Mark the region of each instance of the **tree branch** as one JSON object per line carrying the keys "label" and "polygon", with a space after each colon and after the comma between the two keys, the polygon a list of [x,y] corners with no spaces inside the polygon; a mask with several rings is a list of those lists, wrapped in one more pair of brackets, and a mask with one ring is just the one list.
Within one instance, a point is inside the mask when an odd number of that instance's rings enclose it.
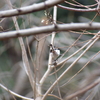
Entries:
{"label": "tree branch", "polygon": [[[28,58],[25,47],[24,42],[22,37],[20,37],[18,38],[22,52],[22,57],[24,68],[26,72],[26,74],[27,74],[31,85],[33,90],[34,90],[34,80],[32,75],[31,70],[29,63]],[[16,31],[20,30],[17,20],[17,18],[16,17],[12,17],[14,24],[14,25],[16,29]],[[12,6],[11,8],[12,5],[11,2],[10,0],[7,0],[7,3],[10,5],[11,5],[10,7],[8,8],[13,9]]]}
{"label": "tree branch", "polygon": [[60,5],[57,5],[58,7],[63,9],[72,11],[81,12],[93,12],[98,11],[97,8],[93,8],[85,9],[80,9],[68,7]]}
{"label": "tree branch", "polygon": [[100,37],[96,37],[98,35],[100,31],[99,31],[97,35],[94,36],[95,38],[96,36],[95,40],[90,43],[92,44],[88,44],[90,45],[77,57],[77,59],[75,59],[75,61],[62,73],[58,78],[51,86],[48,90],[43,96],[42,100],[46,100],[45,99],[49,92],[51,92],[51,91],[57,83],[57,82],[61,80],[64,75],[72,68],[74,64],[76,64],[83,55],[88,51],[99,38]]}
{"label": "tree branch", "polygon": [[57,32],[58,31],[62,31],[77,30],[96,30],[100,29],[100,23],[90,23],[92,24],[86,23],[72,23],[68,24],[56,24],[56,27],[55,25],[51,25],[39,27],[37,27],[26,29],[14,31],[4,32],[3,31],[0,35],[0,40],[11,38],[21,37],[22,35],[22,37],[25,36],[34,35],[38,34],[42,34],[46,33],[49,34],[54,31]]}
{"label": "tree branch", "polygon": [[96,81],[88,86],[87,86],[84,88],[70,95],[64,98],[66,99],[63,100],[69,100],[77,96],[82,94],[91,89],[98,85],[100,83],[100,79],[97,79]]}
{"label": "tree branch", "polygon": [[38,11],[43,10],[47,8],[49,8],[53,6],[63,2],[65,0],[47,0],[47,1],[40,3],[31,5],[31,6],[24,7],[10,10],[2,11],[0,11],[0,18],[9,17],[13,16],[26,14]]}
{"label": "tree branch", "polygon": [[0,87],[1,87],[15,96],[21,98],[25,100],[35,100],[27,97],[25,97],[14,92],[9,89],[0,83]]}

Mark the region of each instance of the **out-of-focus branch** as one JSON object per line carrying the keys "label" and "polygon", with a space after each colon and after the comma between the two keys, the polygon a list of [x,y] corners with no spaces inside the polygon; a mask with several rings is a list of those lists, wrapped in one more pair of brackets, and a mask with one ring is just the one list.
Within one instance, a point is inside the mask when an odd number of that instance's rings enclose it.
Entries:
{"label": "out-of-focus branch", "polygon": [[[26,72],[26,74],[27,74],[31,85],[33,90],[34,90],[34,82],[33,77],[31,71],[31,70],[28,59],[25,47],[24,42],[22,37],[17,38],[19,39],[19,42],[21,47],[22,53],[22,57],[24,68]],[[12,17],[16,30],[16,31],[20,30],[16,17]],[[12,4],[11,4],[10,0],[7,0],[7,3],[10,5],[11,5],[11,6],[8,7],[11,9],[14,9],[12,8]]]}
{"label": "out-of-focus branch", "polygon": [[15,96],[16,96],[25,100],[35,100],[27,97],[25,97],[20,95],[10,90],[6,87],[4,85],[0,84],[0,88],[1,87]]}
{"label": "out-of-focus branch", "polygon": [[[53,68],[52,65],[52,53],[50,51],[49,56],[48,65],[48,69],[47,70],[43,76],[40,81],[40,86],[42,87],[43,84],[46,79]],[[54,6],[54,10],[53,15],[54,22],[56,25],[57,13],[57,6]],[[52,33],[51,44],[54,45],[54,41],[55,35],[57,33],[53,32]]]}
{"label": "out-of-focus branch", "polygon": [[97,5],[97,3],[96,3],[92,5],[88,5],[76,4],[66,1],[64,2],[72,6],[81,7],[86,7],[84,8],[89,7],[93,7]]}
{"label": "out-of-focus branch", "polygon": [[98,11],[97,8],[92,8],[86,9],[82,9],[78,8],[80,9],[68,7],[60,5],[57,6],[63,9],[72,11],[81,12],[93,12]]}
{"label": "out-of-focus branch", "polygon": [[65,0],[47,0],[47,1],[40,3],[31,5],[31,6],[24,7],[10,10],[2,11],[0,11],[0,18],[9,17],[19,15],[21,15],[34,12],[46,9],[47,8],[49,8],[60,3],[64,1]]}
{"label": "out-of-focus branch", "polygon": [[[95,40],[94,41],[90,41],[87,43],[90,43],[88,47],[76,58],[78,59],[75,59],[75,61],[62,73],[58,78],[51,86],[48,90],[44,95],[42,99],[43,100],[45,99],[47,95],[54,87],[57,83],[59,81],[60,81],[61,78],[74,66],[85,53],[90,49],[99,38],[100,37],[96,37],[97,36],[100,32],[100,31],[97,33],[98,34],[93,37],[94,38],[95,36]],[[83,47],[84,47],[84,46],[83,45]]]}
{"label": "out-of-focus branch", "polygon": [[79,95],[80,95],[93,88],[100,83],[100,79],[97,79],[95,82],[84,88],[70,95],[64,98],[66,99],[63,100],[69,100]]}
{"label": "out-of-focus branch", "polygon": [[59,31],[63,31],[76,30],[96,30],[100,29],[100,23],[90,23],[92,24],[86,23],[71,23],[69,24],[61,24],[51,25],[39,27],[37,27],[26,29],[14,31],[4,32],[3,31],[0,35],[0,40],[6,39],[9,38],[14,38],[19,37],[23,36],[21,37],[25,36],[34,35],[48,33],[46,34],[51,34],[49,33],[55,31],[55,32]]}

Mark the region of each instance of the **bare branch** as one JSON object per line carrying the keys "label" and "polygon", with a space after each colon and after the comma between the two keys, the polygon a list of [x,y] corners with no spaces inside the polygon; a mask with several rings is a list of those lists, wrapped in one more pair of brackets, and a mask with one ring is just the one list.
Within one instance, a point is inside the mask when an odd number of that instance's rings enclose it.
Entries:
{"label": "bare branch", "polygon": [[[75,61],[62,73],[58,78],[51,86],[48,90],[44,95],[42,99],[43,100],[45,99],[47,95],[54,87],[57,83],[59,81],[60,81],[61,78],[72,68],[74,64],[76,64],[81,57],[88,51],[91,47],[99,38],[97,38],[99,37],[95,38],[95,40],[91,42],[91,44],[78,56],[76,60],[75,58]],[[97,35],[93,36],[96,37],[96,36]],[[99,35],[99,32],[98,33]]]}
{"label": "bare branch", "polygon": [[0,18],[9,17],[13,16],[26,14],[38,11],[43,10],[47,8],[49,8],[64,1],[65,0],[47,0],[47,1],[40,3],[31,5],[31,6],[24,7],[10,10],[2,11],[0,11]]}
{"label": "bare branch", "polygon": [[[23,64],[25,68],[24,68],[26,72],[26,74],[27,74],[31,85],[33,90],[34,90],[34,83],[33,78],[30,67],[27,55],[25,47],[24,42],[22,37],[17,38],[19,39],[19,42],[22,50],[22,54]],[[12,17],[16,30],[16,31],[20,30],[16,17]],[[11,0],[7,0],[8,4],[12,5],[10,1]],[[13,9],[11,6],[10,9]]]}
{"label": "bare branch", "polygon": [[68,7],[60,5],[57,6],[63,9],[72,11],[81,12],[93,12],[97,11],[97,8],[93,8],[85,9],[80,9]]}
{"label": "bare branch", "polygon": [[[51,68],[52,64],[51,66],[52,62],[52,53],[49,53],[48,68],[44,75],[40,81],[40,85],[42,86],[45,80],[46,79],[53,68],[52,66]],[[57,6],[54,6],[54,9],[53,18],[55,21],[56,24],[57,14]],[[51,44],[54,45],[54,41],[55,35],[57,33],[53,32],[52,33]]]}
{"label": "bare branch", "polygon": [[63,100],[69,100],[77,96],[82,94],[91,89],[98,85],[100,83],[100,79],[97,79],[95,82],[84,88],[68,96]]}
{"label": "bare branch", "polygon": [[25,100],[35,100],[27,97],[25,97],[20,95],[10,90],[6,87],[4,85],[0,84],[0,88],[1,87],[12,94],[16,96]]}
{"label": "bare branch", "polygon": [[96,3],[92,5],[87,5],[77,4],[77,5],[73,3],[66,1],[64,2],[66,3],[73,6],[80,7],[86,7],[84,8],[89,7],[93,7],[97,5],[97,3]]}
{"label": "bare branch", "polygon": [[55,25],[51,25],[39,27],[37,27],[26,29],[14,31],[6,32],[2,32],[0,35],[0,40],[9,38],[13,38],[26,36],[40,34],[45,34],[43,33],[51,34],[49,33],[55,31],[55,32],[59,31],[63,31],[76,30],[96,30],[100,29],[100,23],[90,23],[92,24],[86,23],[71,23],[69,24],[56,24],[56,27]]}

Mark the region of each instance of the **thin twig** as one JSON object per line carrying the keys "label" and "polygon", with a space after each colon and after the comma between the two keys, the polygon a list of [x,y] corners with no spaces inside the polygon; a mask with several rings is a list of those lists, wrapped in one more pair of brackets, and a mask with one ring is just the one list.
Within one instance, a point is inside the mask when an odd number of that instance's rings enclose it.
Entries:
{"label": "thin twig", "polygon": [[100,51],[98,52],[93,56],[90,58],[90,59],[79,71],[67,81],[68,82],[59,87],[62,87],[66,85],[77,75],[90,63],[100,52]]}
{"label": "thin twig", "polygon": [[80,9],[68,7],[60,5],[57,5],[58,7],[66,10],[79,12],[96,12],[97,10],[97,8],[84,9]]}
{"label": "thin twig", "polygon": [[61,98],[60,98],[57,96],[53,94],[48,94],[48,96],[51,96],[56,98],[60,100],[64,100]]}
{"label": "thin twig", "polygon": [[62,61],[57,64],[56,66],[58,66],[64,63],[65,62],[78,53],[88,45],[95,39],[96,39],[97,36],[99,40],[98,33],[99,35],[99,32],[91,39],[83,46],[71,55]]}
{"label": "thin twig", "polygon": [[[29,80],[31,85],[33,90],[34,90],[34,83],[33,78],[30,67],[28,59],[26,52],[25,46],[23,41],[22,37],[17,38],[19,39],[19,41],[22,51],[22,55],[23,63],[25,68],[24,68],[26,72],[27,76],[28,74]],[[15,27],[18,32],[19,29],[19,25],[18,25],[16,17],[12,17]],[[7,0],[8,4],[12,5],[10,1],[11,0]],[[12,6],[9,6],[10,9],[13,9]]]}
{"label": "thin twig", "polygon": [[[95,40],[84,50],[74,62],[61,74],[58,78],[52,85],[44,95],[42,99],[43,100],[47,97],[48,94],[53,88],[57,83],[59,81],[60,81],[61,78],[72,68],[74,64],[76,64],[81,57],[88,51],[91,47],[99,38],[98,36],[97,38],[95,38]],[[95,37],[97,36],[93,36]],[[98,33],[99,35],[99,32]]]}
{"label": "thin twig", "polygon": [[20,95],[12,91],[3,85],[1,83],[0,86],[1,87],[7,91],[11,93],[15,96],[16,96],[25,100],[33,100],[35,99],[28,98]]}
{"label": "thin twig", "polygon": [[91,89],[98,85],[100,82],[100,78],[98,79],[93,83],[92,83],[88,86],[72,94],[66,97],[64,100],[69,100],[77,96],[82,94]]}
{"label": "thin twig", "polygon": [[26,36],[26,41],[28,49],[29,55],[31,59],[33,66],[34,78],[34,93],[33,91],[34,95],[34,98],[36,98],[36,84],[37,86],[36,79],[36,71],[34,62],[32,56],[31,51],[29,45],[28,38]]}
{"label": "thin twig", "polygon": [[92,5],[79,5],[81,4],[78,5],[71,3],[67,1],[64,2],[73,6],[80,7],[86,7],[84,6],[89,7],[93,7],[97,5],[97,3]]}
{"label": "thin twig", "polygon": [[88,9],[90,8],[88,6],[84,6],[84,5],[74,0],[71,0],[78,4]]}
{"label": "thin twig", "polygon": [[78,37],[79,38],[75,40],[73,44],[72,42],[72,45],[61,55],[60,59],[70,50],[74,45],[75,47],[76,42],[81,38],[82,34]]}
{"label": "thin twig", "polygon": [[[60,88],[58,81],[57,83],[57,87],[58,93],[60,98],[62,98]],[[56,68],[54,68],[55,72],[55,75],[57,81],[58,76],[56,72]]]}
{"label": "thin twig", "polygon": [[[75,43],[81,38],[82,34],[81,34],[75,42],[73,43],[72,44],[62,55],[59,59],[60,60],[74,45],[75,47]],[[62,67],[63,69],[64,64],[65,65],[64,63],[61,67],[49,75],[53,75],[53,74],[58,72]]]}

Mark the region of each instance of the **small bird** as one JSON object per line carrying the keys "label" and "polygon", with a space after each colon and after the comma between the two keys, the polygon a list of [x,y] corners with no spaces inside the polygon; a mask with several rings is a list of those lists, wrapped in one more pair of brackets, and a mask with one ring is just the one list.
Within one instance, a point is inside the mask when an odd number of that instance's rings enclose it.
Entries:
{"label": "small bird", "polygon": [[56,47],[51,44],[50,45],[51,49],[50,47],[50,51],[52,54],[52,61],[57,61],[58,57],[59,59],[60,54],[60,50]]}

